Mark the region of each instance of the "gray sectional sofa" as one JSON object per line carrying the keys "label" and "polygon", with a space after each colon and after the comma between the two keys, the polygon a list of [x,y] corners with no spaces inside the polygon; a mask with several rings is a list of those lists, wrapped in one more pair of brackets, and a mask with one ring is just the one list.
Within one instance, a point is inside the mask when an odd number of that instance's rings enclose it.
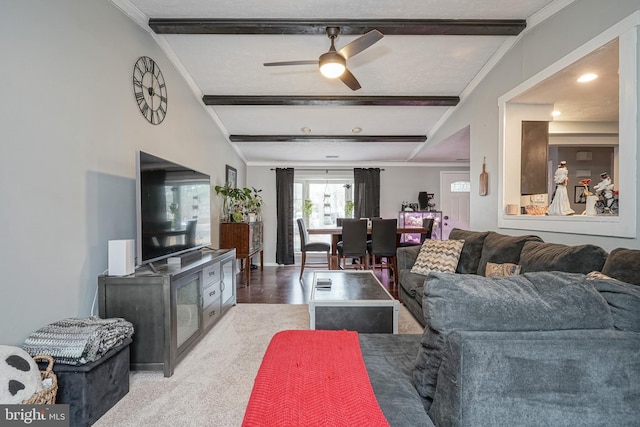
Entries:
{"label": "gray sectional sofa", "polygon": [[[483,276],[487,262],[520,264],[522,273],[541,271],[556,271],[587,274],[593,271],[599,271],[611,277],[640,286],[640,250],[616,249],[609,254],[602,248],[590,244],[574,246],[543,242],[540,237],[532,235],[512,236],[494,232],[478,232],[458,229],[454,229],[450,234],[449,240],[465,240],[456,271],[459,274],[475,274]],[[399,275],[399,296],[401,301],[421,324],[425,326],[422,305],[425,276],[410,272],[420,250],[420,246],[398,248],[397,260]]]}
{"label": "gray sectional sofa", "polygon": [[[420,248],[400,248],[398,254],[400,289],[404,303],[425,326],[424,334],[414,335],[388,335],[360,334],[361,350],[373,388],[383,411],[391,426],[538,426],[542,425],[567,426],[638,425],[640,412],[640,250],[618,249],[608,253],[594,245],[574,247],[545,243],[535,236],[507,236],[497,233],[454,230],[450,238],[465,240],[456,273],[431,273],[426,276],[412,275],[409,271]],[[521,275],[486,279],[482,273],[487,262],[518,263],[522,268]],[[585,274],[592,271],[602,271],[610,277]]]}

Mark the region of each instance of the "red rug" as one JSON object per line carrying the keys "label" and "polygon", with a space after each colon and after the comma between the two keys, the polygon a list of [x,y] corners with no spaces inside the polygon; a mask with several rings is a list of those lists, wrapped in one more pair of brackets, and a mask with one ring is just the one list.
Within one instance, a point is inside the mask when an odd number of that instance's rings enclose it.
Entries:
{"label": "red rug", "polygon": [[380,408],[373,392],[361,353],[357,331],[291,330],[277,333],[270,342],[257,375],[243,421],[243,426],[359,426],[368,427],[389,425]]}

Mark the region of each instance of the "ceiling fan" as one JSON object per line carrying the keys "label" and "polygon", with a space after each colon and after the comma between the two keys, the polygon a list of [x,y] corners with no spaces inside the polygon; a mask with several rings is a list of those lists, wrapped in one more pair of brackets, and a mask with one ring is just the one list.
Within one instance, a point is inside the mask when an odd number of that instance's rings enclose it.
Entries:
{"label": "ceiling fan", "polygon": [[329,51],[321,55],[318,60],[304,60],[263,63],[264,66],[318,65],[322,74],[326,77],[331,78],[338,78],[350,88],[355,91],[361,88],[361,86],[356,78],[346,67],[346,60],[365,50],[383,38],[383,34],[377,30],[372,30],[348,44],[337,52],[334,43],[334,42],[340,31],[340,27],[327,27],[326,32],[331,41],[331,45]]}

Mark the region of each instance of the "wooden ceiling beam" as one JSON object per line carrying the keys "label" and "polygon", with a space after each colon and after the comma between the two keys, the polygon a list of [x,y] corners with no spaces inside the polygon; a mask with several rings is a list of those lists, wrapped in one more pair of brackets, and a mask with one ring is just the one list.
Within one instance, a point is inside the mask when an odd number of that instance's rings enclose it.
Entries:
{"label": "wooden ceiling beam", "polygon": [[265,106],[372,106],[411,106],[415,107],[426,106],[456,106],[460,100],[458,96],[247,96],[205,95],[202,98],[205,105],[242,105]]}
{"label": "wooden ceiling beam", "polygon": [[343,142],[382,142],[387,143],[392,142],[400,142],[421,143],[427,140],[427,135],[230,135],[228,139],[232,142],[311,142],[320,141]]}
{"label": "wooden ceiling beam", "polygon": [[376,29],[386,35],[473,35],[516,36],[526,28],[526,20],[518,19],[390,19],[335,20],[259,19],[254,20],[234,19],[165,18],[149,18],[149,26],[156,34],[283,34],[326,35],[326,27],[340,27],[340,35],[361,35],[371,30]]}

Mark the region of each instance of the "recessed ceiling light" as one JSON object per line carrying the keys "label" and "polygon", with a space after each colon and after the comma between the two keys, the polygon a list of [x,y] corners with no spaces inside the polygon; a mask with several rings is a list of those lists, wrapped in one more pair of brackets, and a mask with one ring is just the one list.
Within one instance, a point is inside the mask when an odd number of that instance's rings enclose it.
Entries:
{"label": "recessed ceiling light", "polygon": [[351,129],[352,133],[361,133],[363,129],[360,127],[355,127]]}
{"label": "recessed ceiling light", "polygon": [[302,127],[301,130],[304,134],[309,134],[311,132],[311,128],[307,127]]}
{"label": "recessed ceiling light", "polygon": [[578,82],[583,83],[588,82],[594,80],[598,78],[598,75],[593,73],[588,73],[580,76],[577,80]]}
{"label": "recessed ceiling light", "polygon": [[560,111],[556,110],[554,111],[550,114],[554,117],[556,117],[562,114]]}

